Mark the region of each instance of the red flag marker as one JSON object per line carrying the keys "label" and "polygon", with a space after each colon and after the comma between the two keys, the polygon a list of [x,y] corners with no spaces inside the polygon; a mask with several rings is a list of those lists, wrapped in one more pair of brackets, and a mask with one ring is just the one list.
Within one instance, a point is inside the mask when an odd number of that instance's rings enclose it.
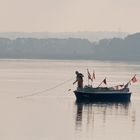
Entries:
{"label": "red flag marker", "polygon": [[130,80],[134,83],[137,82],[136,75]]}
{"label": "red flag marker", "polygon": [[106,79],[106,77],[103,81],[104,84],[106,85],[107,84]]}

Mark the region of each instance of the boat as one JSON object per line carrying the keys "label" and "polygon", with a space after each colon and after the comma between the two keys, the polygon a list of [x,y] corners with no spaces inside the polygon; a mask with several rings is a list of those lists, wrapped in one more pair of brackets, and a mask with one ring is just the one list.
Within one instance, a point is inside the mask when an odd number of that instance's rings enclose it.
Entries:
{"label": "boat", "polygon": [[[88,85],[83,86],[83,84],[79,85],[79,83],[77,83],[77,89],[73,91],[76,97],[76,100],[79,101],[93,101],[98,102],[103,101],[108,102],[129,102],[131,98],[132,93],[129,88],[129,85],[131,85],[131,83],[134,83],[138,81],[136,78],[136,74],[125,84],[120,84],[112,87],[100,86],[103,84],[107,85],[106,77],[97,87],[93,87],[92,84],[94,78],[95,81],[95,74],[93,70],[93,75],[92,79],[91,76],[88,69],[87,68],[88,78]],[[89,84],[89,80],[91,80],[91,84]]]}
{"label": "boat", "polygon": [[112,102],[116,101],[121,102],[130,101],[131,95],[132,94],[129,89],[128,87],[124,87],[121,89],[115,89],[112,87],[108,88],[110,87],[92,87],[91,85],[87,85],[82,88],[78,88],[74,91],[76,98],[77,101],[86,101],[84,100],[89,101],[114,101]]}

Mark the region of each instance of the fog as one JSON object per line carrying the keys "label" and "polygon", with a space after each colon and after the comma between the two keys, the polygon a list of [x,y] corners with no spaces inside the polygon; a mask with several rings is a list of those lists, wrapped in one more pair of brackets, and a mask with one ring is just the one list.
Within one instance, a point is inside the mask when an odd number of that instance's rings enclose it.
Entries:
{"label": "fog", "polygon": [[31,0],[0,0],[0,21],[1,19],[0,26],[0,32],[41,32],[45,31],[54,32],[64,32],[87,31],[115,31],[130,32],[132,33],[140,31],[140,19],[137,17],[140,12],[140,1],[138,0],[81,0],[35,0],[37,1]]}

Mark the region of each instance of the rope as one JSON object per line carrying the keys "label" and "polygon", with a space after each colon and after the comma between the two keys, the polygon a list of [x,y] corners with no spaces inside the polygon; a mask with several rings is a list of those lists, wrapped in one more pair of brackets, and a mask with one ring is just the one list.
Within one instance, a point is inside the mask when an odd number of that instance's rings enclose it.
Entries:
{"label": "rope", "polygon": [[20,96],[15,97],[18,98],[24,98],[33,96],[41,94],[47,91],[49,91],[61,86],[62,85],[63,85],[68,82],[72,80],[73,78],[70,79],[65,81],[50,88],[42,90],[42,91],[35,92],[31,94]]}

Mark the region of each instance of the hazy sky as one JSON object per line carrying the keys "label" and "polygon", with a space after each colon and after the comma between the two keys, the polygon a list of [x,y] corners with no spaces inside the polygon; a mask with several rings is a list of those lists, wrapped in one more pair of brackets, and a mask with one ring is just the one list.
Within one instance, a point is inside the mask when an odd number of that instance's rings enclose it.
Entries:
{"label": "hazy sky", "polygon": [[22,31],[27,32],[47,32],[45,31],[54,32],[66,32],[87,31],[111,31],[134,32],[140,32],[140,16],[139,18],[140,10],[140,0],[0,0],[0,32],[14,32],[12,31],[18,32]]}

